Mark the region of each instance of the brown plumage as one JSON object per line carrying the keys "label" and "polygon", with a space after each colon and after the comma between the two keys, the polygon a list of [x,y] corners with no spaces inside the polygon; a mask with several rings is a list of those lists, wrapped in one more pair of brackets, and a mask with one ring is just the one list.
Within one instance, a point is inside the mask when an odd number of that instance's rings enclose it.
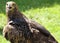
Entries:
{"label": "brown plumage", "polygon": [[50,33],[48,30],[47,30],[41,25],[36,22],[29,19],[24,15],[21,13],[19,11],[15,2],[11,1],[9,2],[7,2],[6,5],[6,12],[7,16],[8,20],[7,18],[8,21],[6,26],[4,27],[3,32],[3,36],[12,43],[58,43],[55,39]]}

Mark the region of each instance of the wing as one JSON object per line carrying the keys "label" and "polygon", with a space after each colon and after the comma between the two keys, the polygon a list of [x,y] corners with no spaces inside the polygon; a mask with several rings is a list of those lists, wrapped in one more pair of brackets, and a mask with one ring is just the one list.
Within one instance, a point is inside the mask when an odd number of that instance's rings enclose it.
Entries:
{"label": "wing", "polygon": [[[44,35],[49,38],[51,38],[49,40],[53,42],[54,42],[58,43],[55,38],[51,35],[49,31],[47,30],[41,25],[36,22],[31,20],[30,24],[33,29],[33,31],[34,29],[37,34],[39,31]],[[43,36],[42,35],[42,37],[43,37]]]}

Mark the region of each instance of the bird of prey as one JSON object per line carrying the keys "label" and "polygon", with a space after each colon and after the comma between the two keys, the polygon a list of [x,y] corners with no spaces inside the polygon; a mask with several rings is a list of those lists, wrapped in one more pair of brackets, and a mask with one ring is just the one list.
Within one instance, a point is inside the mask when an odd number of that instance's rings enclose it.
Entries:
{"label": "bird of prey", "polygon": [[12,43],[58,43],[54,37],[53,37],[49,31],[45,29],[45,27],[38,23],[32,20],[28,19],[25,15],[20,12],[19,11],[16,3],[12,1],[10,1],[6,3],[6,11],[7,19],[7,23],[3,30],[3,36]]}

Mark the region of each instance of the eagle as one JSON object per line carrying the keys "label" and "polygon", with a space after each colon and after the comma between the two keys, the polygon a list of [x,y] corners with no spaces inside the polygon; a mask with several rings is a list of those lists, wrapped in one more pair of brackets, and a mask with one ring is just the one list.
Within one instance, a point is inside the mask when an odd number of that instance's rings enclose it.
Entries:
{"label": "eagle", "polygon": [[6,39],[7,40],[8,40],[12,43],[58,43],[54,37],[53,37],[49,31],[45,29],[45,27],[38,23],[32,20],[27,18],[25,15],[20,12],[19,11],[19,10],[16,3],[13,1],[8,1],[10,2],[6,2],[6,9],[7,23],[5,27],[4,25],[3,31],[3,35]]}

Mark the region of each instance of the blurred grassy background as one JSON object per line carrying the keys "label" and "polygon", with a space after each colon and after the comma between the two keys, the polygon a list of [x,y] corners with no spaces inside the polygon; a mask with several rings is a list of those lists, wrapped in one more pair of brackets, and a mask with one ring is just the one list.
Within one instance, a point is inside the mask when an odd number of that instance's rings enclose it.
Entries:
{"label": "blurred grassy background", "polygon": [[[29,18],[34,20],[43,25],[46,29],[50,31],[52,35],[56,38],[56,40],[60,43],[60,0],[12,0],[16,2],[19,8],[19,10]],[[5,6],[7,1],[13,1],[11,0],[0,0],[0,43],[9,43],[9,41],[8,41],[3,37],[2,32],[3,28],[6,24],[6,19]]]}

